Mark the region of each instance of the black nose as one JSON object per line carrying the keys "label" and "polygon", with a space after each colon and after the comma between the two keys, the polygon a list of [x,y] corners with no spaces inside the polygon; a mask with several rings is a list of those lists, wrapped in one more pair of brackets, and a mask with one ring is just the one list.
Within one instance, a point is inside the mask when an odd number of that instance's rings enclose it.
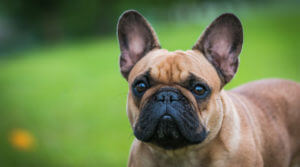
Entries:
{"label": "black nose", "polygon": [[173,91],[162,91],[156,94],[158,95],[155,96],[155,100],[158,101],[165,103],[171,103],[175,101],[178,101],[179,99],[179,94]]}

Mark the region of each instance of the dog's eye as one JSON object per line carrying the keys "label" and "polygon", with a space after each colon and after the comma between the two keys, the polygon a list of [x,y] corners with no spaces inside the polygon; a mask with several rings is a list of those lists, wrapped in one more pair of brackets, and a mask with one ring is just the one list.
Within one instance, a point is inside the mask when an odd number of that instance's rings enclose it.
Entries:
{"label": "dog's eye", "polygon": [[195,87],[193,89],[193,93],[197,95],[198,96],[205,96],[205,95],[207,91],[205,86],[199,84],[195,85]]}
{"label": "dog's eye", "polygon": [[147,87],[146,83],[145,83],[141,81],[142,82],[138,82],[135,87],[135,90],[139,93],[143,93],[147,88]]}

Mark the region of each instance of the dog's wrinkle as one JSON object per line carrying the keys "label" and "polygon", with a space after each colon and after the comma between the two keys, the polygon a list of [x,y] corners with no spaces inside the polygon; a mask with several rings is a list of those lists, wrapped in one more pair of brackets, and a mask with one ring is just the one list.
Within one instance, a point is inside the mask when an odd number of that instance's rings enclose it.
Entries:
{"label": "dog's wrinkle", "polygon": [[[202,141],[203,139],[203,135],[201,130],[200,133],[197,133],[197,132],[199,128],[199,122],[196,118],[198,117],[191,117],[191,120],[187,120],[181,113],[183,112],[181,111],[177,112],[171,112],[171,113],[176,121],[177,124],[180,131],[185,138],[190,142],[194,143],[198,143]],[[174,108],[170,107],[171,108],[174,110],[175,110]],[[189,114],[193,115],[192,113]]]}
{"label": "dog's wrinkle", "polygon": [[180,82],[187,77],[189,72],[185,70],[186,65],[184,64],[187,64],[186,59],[181,58],[184,56],[188,56],[183,53],[178,51],[177,51],[170,54],[164,55],[165,56],[164,60],[159,62],[160,63],[154,64],[151,68],[151,74],[154,78],[160,82],[165,83],[169,83],[167,84],[174,83],[178,83]]}
{"label": "dog's wrinkle", "polygon": [[183,123],[184,128],[185,126],[187,130],[193,131],[197,129],[198,127],[197,121],[198,123],[198,121],[194,119],[189,120],[185,118],[187,117],[185,117],[181,116],[181,118],[184,124]]}
{"label": "dog's wrinkle", "polygon": [[[164,114],[164,110],[161,109],[159,105],[155,105],[147,104],[143,110],[142,111],[136,126],[134,129],[134,132],[135,134],[138,139],[144,141],[148,141],[153,135],[157,126],[160,117]],[[157,111],[154,113],[150,111],[154,111],[152,110]]]}
{"label": "dog's wrinkle", "polygon": [[177,114],[177,116],[178,116],[184,121],[185,121],[184,123],[189,126],[195,121],[194,114],[192,114],[186,111],[185,109],[181,108],[181,109],[176,106],[172,107],[174,106],[170,105],[169,108],[170,109],[175,112],[180,114]]}
{"label": "dog's wrinkle", "polygon": [[198,121],[199,120],[195,119],[193,114],[188,114],[190,113],[186,114],[181,114],[182,119],[186,122],[186,125],[188,125],[193,128],[197,127]]}
{"label": "dog's wrinkle", "polygon": [[186,119],[183,117],[181,117],[182,122],[182,126],[187,130],[189,131],[193,131],[195,128],[195,123],[193,121],[195,120],[191,121],[190,121]]}

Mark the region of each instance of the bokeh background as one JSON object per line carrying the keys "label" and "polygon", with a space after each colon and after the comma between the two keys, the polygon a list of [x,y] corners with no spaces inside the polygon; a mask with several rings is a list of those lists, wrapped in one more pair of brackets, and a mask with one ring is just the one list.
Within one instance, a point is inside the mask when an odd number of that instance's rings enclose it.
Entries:
{"label": "bokeh background", "polygon": [[128,1],[80,0],[0,0],[0,167],[33,167],[37,166],[50,167],[71,167],[100,166],[115,167],[126,166],[128,156],[131,143],[134,138],[126,114],[127,82],[120,76],[118,64],[119,48],[115,30],[119,15],[126,9],[137,9],[152,23],[158,35],[163,48],[171,50],[182,49],[190,49],[205,27],[216,17],[224,12],[233,12],[241,19],[244,29],[244,43],[239,71],[236,76],[226,89],[254,80],[277,77],[300,81],[300,18],[299,1],[230,1],[214,0],[210,1],[200,0],[173,1],[169,0],[160,1],[156,0],[147,1],[133,0]]}

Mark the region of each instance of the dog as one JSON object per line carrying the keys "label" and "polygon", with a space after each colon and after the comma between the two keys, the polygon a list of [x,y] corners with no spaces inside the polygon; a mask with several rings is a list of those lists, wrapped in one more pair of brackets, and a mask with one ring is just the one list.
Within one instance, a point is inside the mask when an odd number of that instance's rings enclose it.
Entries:
{"label": "dog", "polygon": [[239,55],[242,49],[243,37],[243,29],[240,21],[234,14],[226,13],[219,16],[208,26],[191,50],[184,51],[178,50],[172,52],[161,48],[155,32],[146,19],[138,11],[128,10],[121,15],[118,22],[117,31],[120,49],[120,71],[124,78],[128,81],[129,87],[127,106],[127,114],[135,136],[131,149],[128,165],[130,167],[263,167],[287,167],[293,165],[300,165],[300,84],[292,81],[277,79],[269,79],[252,82],[229,91],[223,89],[226,84],[231,81],[237,71],[239,63]]}

